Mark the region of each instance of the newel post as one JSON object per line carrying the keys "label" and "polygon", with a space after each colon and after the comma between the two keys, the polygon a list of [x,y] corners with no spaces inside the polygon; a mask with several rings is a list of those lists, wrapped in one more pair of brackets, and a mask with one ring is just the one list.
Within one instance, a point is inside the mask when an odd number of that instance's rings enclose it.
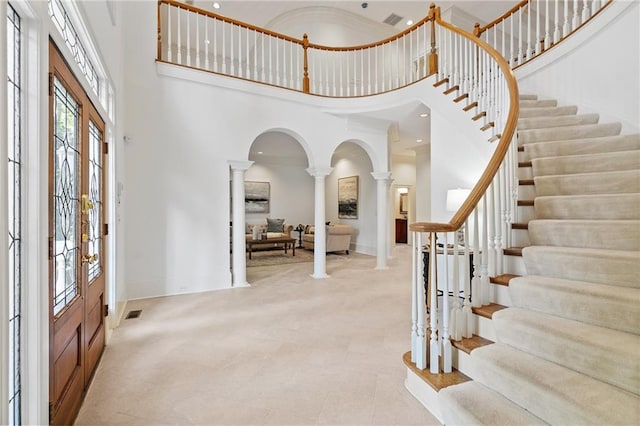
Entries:
{"label": "newel post", "polygon": [[303,93],[310,93],[310,86],[308,68],[308,50],[309,44],[308,35],[305,33],[303,36]]}
{"label": "newel post", "polygon": [[438,57],[436,47],[436,32],[435,28],[436,14],[436,7],[433,2],[430,6],[429,14],[428,16],[431,23],[431,47],[428,61],[429,67],[429,75],[437,74],[438,70]]}

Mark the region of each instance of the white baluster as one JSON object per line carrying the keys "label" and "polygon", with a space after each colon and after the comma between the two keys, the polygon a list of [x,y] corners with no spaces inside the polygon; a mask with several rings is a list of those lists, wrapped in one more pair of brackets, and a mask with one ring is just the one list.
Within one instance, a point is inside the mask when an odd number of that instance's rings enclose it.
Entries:
{"label": "white baluster", "polygon": [[560,0],[554,0],[555,2],[554,26],[553,43],[554,44],[558,42],[560,40],[561,36],[560,25],[559,10],[559,6]]}
{"label": "white baluster", "polygon": [[374,62],[375,60],[375,80],[374,85],[375,89],[374,89],[376,94],[379,93],[379,88],[378,83],[380,79],[380,75],[378,69],[379,64],[378,57],[378,51],[382,48],[379,46],[377,46],[373,49],[375,49]]}
{"label": "white baluster", "polygon": [[442,311],[443,332],[441,340],[443,348],[442,354],[443,360],[443,373],[451,373],[452,369],[452,351],[449,330],[450,309],[449,290],[448,246],[448,233],[443,231],[443,253],[444,269],[443,292]]}
{"label": "white baluster", "polygon": [[599,11],[600,7],[601,9],[600,1],[598,0],[593,0],[591,13],[592,15]]}
{"label": "white baluster", "polygon": [[225,31],[226,26],[224,21],[221,21],[220,26],[221,24],[222,42],[222,53],[221,58],[222,72],[223,74],[227,74],[227,69],[226,48],[226,29]]}
{"label": "white baluster", "polygon": [[360,50],[360,79],[360,96],[365,95],[364,72],[365,68],[364,59],[365,52],[364,50]]}
{"label": "white baluster", "polygon": [[261,33],[260,37],[261,41],[260,40],[261,48],[261,76],[260,81],[262,82],[266,82],[266,78],[265,59],[265,34]]}
{"label": "white baluster", "polygon": [[520,8],[518,12],[519,19],[518,20],[518,59],[517,64],[520,65],[523,61],[523,54],[524,56],[523,47],[523,22],[522,20],[523,8]]}
{"label": "white baluster", "polygon": [[504,186],[504,176],[506,164],[503,162],[497,173],[496,186],[496,212],[494,217],[496,230],[495,246],[496,260],[496,275],[504,274],[503,259],[503,248],[502,244],[503,224],[502,216],[503,208]]}
{"label": "white baluster", "polygon": [[569,33],[571,30],[570,24],[569,9],[569,1],[571,0],[565,0],[564,3],[564,23],[563,28],[562,37],[566,37]]}
{"label": "white baluster", "polygon": [[268,81],[270,84],[274,84],[274,80],[273,71],[274,71],[273,64],[273,38],[270,34],[268,37],[269,42],[268,45],[268,72],[269,74]]}
{"label": "white baluster", "polygon": [[167,58],[168,62],[172,62],[173,59],[172,54],[172,36],[171,15],[171,5],[167,4],[167,17],[168,15],[167,24],[167,34],[168,38],[167,49]]}
{"label": "white baluster", "polygon": [[485,217],[487,217],[488,223],[488,242],[487,240],[488,248],[487,254],[488,268],[488,276],[495,276],[495,269],[496,271],[495,262],[496,262],[495,249],[495,195],[493,181],[487,190],[487,194],[489,198],[488,203],[488,208],[485,212]]}
{"label": "white baluster", "polygon": [[540,0],[536,0],[536,33],[535,44],[533,48],[535,55],[536,55],[540,54],[541,46],[543,46],[543,41],[541,37],[541,33],[540,10]]}
{"label": "white baluster", "polygon": [[573,14],[572,25],[572,30],[575,30],[580,24],[580,10],[579,12],[580,7],[579,4],[580,0],[574,0]]}
{"label": "white baluster", "polygon": [[420,261],[420,254],[417,233],[412,231],[412,289],[411,316],[412,320],[411,327],[411,362],[416,364],[416,357],[418,349],[418,304],[419,273],[418,268]]}
{"label": "white baluster", "polygon": [[478,307],[482,306],[482,296],[480,284],[481,283],[480,268],[481,253],[480,252],[479,230],[478,211],[478,207],[476,207],[473,212],[474,217],[473,240],[473,250],[474,248],[473,263],[474,267],[473,276],[471,283],[472,305],[474,307]]}
{"label": "white baluster", "polygon": [[281,74],[280,63],[279,52],[280,40],[279,38],[275,38],[274,43],[275,41],[276,58],[275,62],[276,62],[275,68],[276,78],[276,85],[280,86],[281,84]]}
{"label": "white baluster", "polygon": [[[289,74],[289,86],[287,87],[294,88],[294,60],[293,62],[294,54],[294,44],[293,42],[289,42],[289,56],[290,60],[289,69],[288,76]],[[320,71],[322,70],[318,69],[317,71],[320,76],[321,76]]]}
{"label": "white baluster", "polygon": [[531,59],[533,50],[532,47],[532,33],[531,28],[532,24],[531,19],[531,0],[529,0],[527,6],[528,11],[527,16],[527,40],[526,59],[527,61]]}
{"label": "white baluster", "polygon": [[584,5],[582,13],[582,21],[583,23],[587,21],[590,17],[592,12],[590,11],[588,3],[588,0],[584,0]]}
{"label": "white baluster", "polygon": [[486,192],[482,199],[483,212],[482,235],[482,254],[481,273],[480,271],[481,279],[480,285],[482,294],[481,295],[482,304],[486,305],[490,303],[489,290],[490,290],[489,286],[488,265],[489,254],[488,239],[488,215],[489,215],[487,203],[487,196]]}
{"label": "white baluster", "polygon": [[213,43],[213,67],[215,72],[218,72],[218,48],[217,27],[217,19],[213,19],[213,40],[210,41]]}
{"label": "white baluster", "polygon": [[205,16],[204,25],[205,25],[204,32],[205,55],[205,69],[209,70],[210,68],[209,51],[209,46],[211,42],[211,39],[208,32],[208,24],[209,18]]}
{"label": "white baluster", "polygon": [[551,46],[550,31],[550,13],[549,2],[552,0],[545,0],[545,28],[544,41],[544,45],[543,49],[547,49]]}
{"label": "white baluster", "polygon": [[199,14],[195,14],[196,22],[196,67],[200,68],[200,43],[199,22]]}
{"label": "white baluster", "polygon": [[513,68],[514,66],[515,53],[514,36],[514,23],[515,21],[514,14],[510,14],[510,50],[509,63]]}
{"label": "white baluster", "polygon": [[190,15],[191,15],[187,10],[186,15],[186,22],[187,26],[185,35],[187,40],[186,45],[187,61],[187,65],[191,67],[191,52],[190,43],[191,39],[190,34],[191,36],[190,29]]}
{"label": "white baluster", "polygon": [[250,36],[251,33],[249,29],[245,29],[246,39],[246,43],[245,48],[246,52],[245,57],[245,78],[250,79],[251,79],[251,60],[250,62],[251,57]]}
{"label": "white baluster", "polygon": [[436,236],[436,232],[431,232],[429,235],[430,240],[429,249],[428,287],[430,291],[428,295],[430,302],[429,308],[430,324],[429,366],[431,373],[435,374],[439,373],[439,345],[437,333],[438,328],[437,301],[437,259]]}
{"label": "white baluster", "polygon": [[462,322],[462,312],[460,308],[460,281],[459,283],[460,277],[459,270],[460,266],[459,257],[459,253],[458,236],[460,231],[455,231],[453,239],[453,280],[451,289],[453,293],[453,308],[451,312],[450,331],[453,340],[457,341],[461,340],[463,327]]}
{"label": "white baluster", "polygon": [[471,307],[471,279],[470,268],[472,264],[470,260],[469,241],[469,222],[467,218],[464,225],[464,259],[463,263],[464,269],[464,305],[462,311],[462,315],[463,319],[462,324],[462,336],[465,338],[471,338],[474,331],[474,322],[473,313]]}
{"label": "white baluster", "polygon": [[417,335],[416,368],[423,370],[427,368],[427,350],[426,331],[427,321],[431,321],[431,318],[427,318],[426,307],[426,297],[430,297],[425,291],[425,285],[423,264],[422,241],[422,234],[418,232],[413,234],[417,236],[417,253],[418,259],[416,267],[417,279],[417,308],[418,312]]}
{"label": "white baluster", "polygon": [[177,15],[177,48],[176,46],[177,54],[177,62],[178,64],[182,64],[182,58],[181,37],[181,17],[182,11],[179,7],[177,10],[178,11]]}

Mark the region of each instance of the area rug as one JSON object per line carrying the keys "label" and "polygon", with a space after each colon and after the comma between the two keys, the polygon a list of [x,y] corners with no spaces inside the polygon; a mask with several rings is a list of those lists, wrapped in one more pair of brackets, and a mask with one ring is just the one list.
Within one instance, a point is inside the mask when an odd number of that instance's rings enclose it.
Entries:
{"label": "area rug", "polygon": [[[281,249],[277,250],[264,250],[252,252],[252,260],[247,259],[247,267],[268,266],[274,265],[289,264],[309,262],[313,262],[314,258],[314,252],[310,250],[296,248],[295,256],[291,255],[291,250],[288,250],[286,254]],[[327,253],[327,260],[343,258],[347,255],[341,254]]]}

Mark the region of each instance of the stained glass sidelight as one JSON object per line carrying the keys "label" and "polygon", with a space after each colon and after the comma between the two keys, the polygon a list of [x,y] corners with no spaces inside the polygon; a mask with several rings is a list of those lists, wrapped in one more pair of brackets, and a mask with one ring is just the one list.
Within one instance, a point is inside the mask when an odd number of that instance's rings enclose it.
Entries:
{"label": "stained glass sidelight", "polygon": [[102,271],[102,231],[101,227],[102,221],[102,167],[102,131],[90,120],[89,127],[89,199],[93,206],[89,213],[88,253],[92,255],[97,255],[97,260],[89,265],[88,276],[90,283],[95,278],[101,275]]}
{"label": "stained glass sidelight", "polygon": [[21,145],[22,139],[21,124],[21,22],[20,17],[9,3],[7,10],[7,20],[8,112],[8,207],[9,283],[8,282],[10,300],[9,307],[9,409],[8,418],[9,424],[16,425],[21,424],[21,343],[22,311],[21,307],[22,299],[21,291],[22,279],[22,244],[21,225],[22,211],[21,207],[22,179]]}
{"label": "stained glass sidelight", "polygon": [[55,286],[54,290],[53,311],[55,316],[78,295],[78,288],[79,283],[77,260],[80,254],[80,249],[78,241],[78,233],[79,177],[79,165],[80,155],[78,143],[79,127],[79,109],[78,104],[58,79],[54,78],[54,112],[53,171],[54,175],[53,206],[54,235],[53,239],[54,277]]}

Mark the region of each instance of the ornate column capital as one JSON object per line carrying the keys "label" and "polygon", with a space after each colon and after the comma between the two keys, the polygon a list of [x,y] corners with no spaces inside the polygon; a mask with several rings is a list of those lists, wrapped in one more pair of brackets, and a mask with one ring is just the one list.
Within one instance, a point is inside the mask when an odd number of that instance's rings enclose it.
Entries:
{"label": "ornate column capital", "polygon": [[329,175],[333,171],[333,167],[310,167],[305,170],[310,174],[310,175],[317,178],[320,177],[325,177]]}
{"label": "ornate column capital", "polygon": [[246,171],[250,166],[254,164],[254,161],[238,160],[229,160],[228,163],[230,167],[233,171],[240,171],[238,170]]}

